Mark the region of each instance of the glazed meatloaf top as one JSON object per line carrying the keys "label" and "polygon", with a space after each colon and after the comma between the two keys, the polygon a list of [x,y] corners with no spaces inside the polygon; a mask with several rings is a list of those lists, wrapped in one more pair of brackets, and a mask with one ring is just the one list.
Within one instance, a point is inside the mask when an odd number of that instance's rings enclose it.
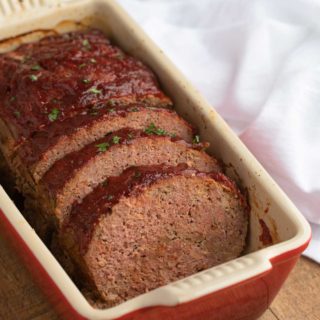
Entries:
{"label": "glazed meatloaf top", "polygon": [[110,306],[159,286],[233,258],[242,252],[246,236],[248,207],[246,201],[233,182],[221,173],[201,173],[182,164],[176,167],[160,166],[137,167],[129,168],[117,177],[112,177],[98,187],[80,203],[73,206],[70,218],[62,230],[63,243],[84,274],[88,277],[99,294]]}
{"label": "glazed meatloaf top", "polygon": [[35,132],[40,130],[55,121],[62,121],[95,106],[119,102],[124,103],[145,102],[151,105],[159,105],[166,106],[171,105],[171,101],[160,90],[155,76],[144,64],[132,57],[127,55],[117,47],[112,45],[102,32],[96,30],[74,31],[63,35],[53,35],[34,43],[24,44],[13,51],[0,55],[0,98],[1,102],[0,115],[2,119],[8,125],[15,140],[28,138]]}

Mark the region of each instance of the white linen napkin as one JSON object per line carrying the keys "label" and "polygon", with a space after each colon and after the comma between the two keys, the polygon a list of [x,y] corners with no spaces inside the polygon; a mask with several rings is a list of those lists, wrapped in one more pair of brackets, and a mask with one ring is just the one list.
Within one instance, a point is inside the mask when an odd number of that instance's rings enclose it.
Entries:
{"label": "white linen napkin", "polygon": [[313,230],[313,240],[305,254],[320,263],[320,21],[320,1],[308,0],[168,0],[118,0],[128,11],[218,111],[230,125],[312,224]]}

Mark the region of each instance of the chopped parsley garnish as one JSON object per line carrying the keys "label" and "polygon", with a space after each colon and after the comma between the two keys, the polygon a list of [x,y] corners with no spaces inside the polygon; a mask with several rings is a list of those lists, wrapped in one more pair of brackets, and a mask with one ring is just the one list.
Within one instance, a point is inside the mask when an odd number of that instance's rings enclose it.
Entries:
{"label": "chopped parsley garnish", "polygon": [[141,176],[141,172],[137,171],[136,171],[134,175],[135,178],[139,178]]}
{"label": "chopped parsley garnish", "polygon": [[195,135],[193,139],[193,143],[195,144],[199,144],[200,143],[200,139],[199,135]]}
{"label": "chopped parsley garnish", "polygon": [[112,140],[113,144],[119,144],[121,138],[118,136],[113,136]]}
{"label": "chopped parsley garnish", "polygon": [[95,87],[91,87],[88,91],[88,92],[96,94],[101,94],[102,92],[103,91],[98,89]]}
{"label": "chopped parsley garnish", "polygon": [[112,108],[107,111],[110,113],[114,113],[116,111],[114,110],[116,109]]}
{"label": "chopped parsley garnish", "polygon": [[91,63],[95,64],[97,62],[96,59],[92,58],[90,60]]}
{"label": "chopped parsley garnish", "polygon": [[90,43],[89,43],[88,39],[84,39],[82,43],[82,44],[86,49],[90,49],[91,47]]}
{"label": "chopped parsley garnish", "polygon": [[41,70],[41,66],[37,64],[38,65],[34,65],[30,68],[32,69],[30,70],[37,71]]}
{"label": "chopped parsley garnish", "polygon": [[53,108],[48,116],[49,120],[52,122],[56,120],[57,120],[57,119],[59,115],[59,111],[60,113],[59,109],[55,108]]}
{"label": "chopped parsley garnish", "polygon": [[24,63],[31,59],[31,57],[29,56],[23,56],[21,60],[21,63]]}
{"label": "chopped parsley garnish", "polygon": [[15,101],[16,100],[16,96],[12,96],[9,100],[11,102]]}
{"label": "chopped parsley garnish", "polygon": [[86,65],[86,63],[83,63],[79,65],[80,70],[81,69],[85,67]]}
{"label": "chopped parsley garnish", "polygon": [[33,82],[38,80],[38,76],[32,74],[32,75],[29,76],[29,77]]}
{"label": "chopped parsley garnish", "polygon": [[15,112],[14,110],[14,115],[18,118],[20,118],[21,114],[17,109]]}
{"label": "chopped parsley garnish", "polygon": [[59,103],[59,100],[55,98],[54,97],[51,101],[51,102],[57,104],[55,103]]}
{"label": "chopped parsley garnish", "polygon": [[90,83],[90,80],[88,79],[83,79],[82,82],[86,84]]}
{"label": "chopped parsley garnish", "polygon": [[132,139],[133,138],[133,134],[131,133],[130,133],[126,136],[130,139]]}
{"label": "chopped parsley garnish", "polygon": [[111,99],[111,101],[110,99],[107,103],[108,106],[115,106],[116,105],[116,101]]}
{"label": "chopped parsley garnish", "polygon": [[135,107],[134,107],[129,110],[133,112],[138,112],[139,110],[139,108]]}
{"label": "chopped parsley garnish", "polygon": [[103,152],[107,151],[110,146],[109,143],[105,142],[103,143],[97,144],[96,147],[97,147],[99,152]]}
{"label": "chopped parsley garnish", "polygon": [[123,60],[125,56],[123,52],[119,51],[120,52],[116,53],[115,57],[120,60]]}
{"label": "chopped parsley garnish", "polygon": [[166,135],[171,135],[163,129],[159,128],[156,127],[154,123],[152,123],[145,129],[145,133],[149,134],[153,134],[161,136]]}
{"label": "chopped parsley garnish", "polygon": [[108,201],[112,200],[114,197],[113,195],[107,195],[105,196]]}

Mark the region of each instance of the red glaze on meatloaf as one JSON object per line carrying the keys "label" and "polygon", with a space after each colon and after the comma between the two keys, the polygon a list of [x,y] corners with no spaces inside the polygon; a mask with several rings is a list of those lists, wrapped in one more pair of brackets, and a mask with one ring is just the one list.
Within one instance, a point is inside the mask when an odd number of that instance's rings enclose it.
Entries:
{"label": "red glaze on meatloaf", "polygon": [[164,130],[157,127],[152,123],[144,130],[138,130],[127,128],[114,132],[76,152],[71,153],[55,163],[42,179],[38,193],[43,196],[43,206],[46,207],[46,212],[51,213],[62,222],[68,213],[71,206],[75,201],[79,202],[88,194],[100,183],[104,181],[108,176],[114,176],[119,174],[128,167],[133,166],[159,164],[176,165],[180,163],[186,163],[191,167],[204,172],[221,171],[220,167],[215,159],[211,157],[202,150],[208,144],[196,143],[192,145]]}
{"label": "red glaze on meatloaf", "polygon": [[1,103],[0,116],[10,128],[15,140],[28,138],[34,133],[56,121],[62,121],[98,105],[118,102],[123,103],[145,102],[152,106],[166,106],[171,105],[171,101],[160,91],[155,75],[144,64],[132,57],[127,55],[117,47],[112,45],[102,32],[95,30],[73,31],[63,35],[53,35],[36,42],[22,45],[12,52],[5,53],[0,55],[0,97]]}
{"label": "red glaze on meatloaf", "polygon": [[107,134],[125,127],[130,127],[134,129],[142,129],[153,123],[157,126],[180,137],[188,142],[192,142],[194,131],[191,125],[181,118],[172,110],[144,107],[140,105],[135,105],[128,107],[117,107],[97,109],[92,110],[88,113],[76,116],[61,122],[57,122],[53,123],[44,130],[38,132],[30,139],[23,144],[15,153],[13,160],[14,166],[18,168],[23,166],[31,175],[33,180],[37,183],[54,162],[62,158],[69,153],[76,151],[88,144],[101,138]]}

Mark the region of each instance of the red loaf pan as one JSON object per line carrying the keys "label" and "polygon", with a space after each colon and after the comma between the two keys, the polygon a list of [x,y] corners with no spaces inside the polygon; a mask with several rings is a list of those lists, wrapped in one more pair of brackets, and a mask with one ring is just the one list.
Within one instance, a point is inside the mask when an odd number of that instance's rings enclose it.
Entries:
{"label": "red loaf pan", "polygon": [[[302,252],[306,248],[311,236],[310,227],[301,214],[248,150],[215,111],[181,74],[115,1],[107,0],[53,1],[38,0],[12,1],[0,0],[0,40],[13,38],[0,44],[0,51],[10,50],[21,42],[36,40],[44,34],[46,29],[56,29],[62,32],[78,27],[76,22],[101,29],[126,51],[142,60],[152,68],[158,76],[164,90],[174,101],[177,112],[199,128],[202,138],[211,143],[210,153],[223,160],[228,167],[228,174],[241,178],[241,183],[247,188],[251,207],[250,227],[246,252],[242,257],[201,272],[144,294],[112,308],[101,310],[94,309],[87,301],[30,226],[2,188],[0,188],[0,231],[8,236],[35,276],[35,280],[42,286],[62,317],[66,319],[160,319],[220,319],[224,320],[243,319],[256,319],[267,309]],[[43,30],[23,37],[18,36],[36,30]]]}

